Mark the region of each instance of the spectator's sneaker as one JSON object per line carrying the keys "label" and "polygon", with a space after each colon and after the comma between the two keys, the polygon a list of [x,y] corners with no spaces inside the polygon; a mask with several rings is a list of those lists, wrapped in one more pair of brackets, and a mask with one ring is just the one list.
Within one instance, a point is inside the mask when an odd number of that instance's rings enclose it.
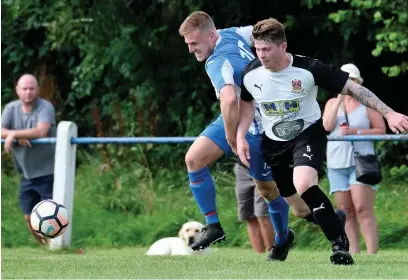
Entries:
{"label": "spectator's sneaker", "polygon": [[268,250],[269,252],[267,259],[269,261],[285,261],[288,255],[289,249],[294,245],[295,241],[295,232],[289,228],[288,237],[286,241],[283,245],[279,246],[273,246]]}
{"label": "spectator's sneaker", "polygon": [[226,237],[226,236],[220,224],[218,223],[216,224],[209,224],[201,230],[203,234],[200,240],[195,243],[191,245],[191,247],[194,251],[198,251],[206,248],[213,244],[218,243],[222,241],[225,241]]}
{"label": "spectator's sneaker", "polygon": [[345,249],[344,243],[339,240],[340,238],[337,240],[332,242],[332,250],[333,252],[330,257],[331,262],[336,265],[350,265],[354,264],[354,261],[348,250]]}
{"label": "spectator's sneaker", "polygon": [[348,252],[349,250],[349,240],[345,231],[345,227],[347,215],[346,214],[343,210],[337,209],[335,212],[339,218],[342,223],[342,230],[341,237],[344,247]]}

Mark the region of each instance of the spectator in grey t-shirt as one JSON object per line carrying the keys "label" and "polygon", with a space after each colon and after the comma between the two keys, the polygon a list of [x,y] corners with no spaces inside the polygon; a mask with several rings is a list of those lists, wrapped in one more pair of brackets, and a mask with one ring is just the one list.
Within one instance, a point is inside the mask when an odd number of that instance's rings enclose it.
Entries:
{"label": "spectator in grey t-shirt", "polygon": [[[12,151],[13,159],[15,165],[18,173],[22,175],[20,190],[20,205],[24,215],[24,218],[33,236],[43,245],[47,244],[46,240],[37,235],[30,225],[30,215],[33,208],[40,200],[52,199],[54,175],[55,144],[30,145],[30,139],[45,137],[56,137],[56,128],[55,111],[53,105],[49,102],[39,97],[39,89],[37,80],[33,75],[25,74],[18,81],[16,90],[19,100],[8,103],[3,110],[1,122],[2,123],[1,136],[5,140],[4,149],[7,152]],[[14,139],[18,142],[14,144]]]}

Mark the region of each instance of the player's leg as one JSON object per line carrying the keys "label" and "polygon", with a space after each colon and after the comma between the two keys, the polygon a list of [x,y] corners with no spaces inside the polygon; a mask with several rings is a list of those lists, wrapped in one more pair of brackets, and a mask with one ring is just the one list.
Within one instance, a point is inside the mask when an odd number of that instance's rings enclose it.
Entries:
{"label": "player's leg", "polygon": [[[263,155],[260,150],[262,142],[261,137],[250,135],[248,135],[248,143],[250,143],[251,149],[251,157],[254,158],[254,163],[251,162],[254,177],[261,195],[268,201],[275,201],[275,199],[279,199],[279,184],[277,187],[276,180],[270,182],[272,171],[266,163]],[[274,170],[274,177],[279,176],[282,184],[289,183],[290,187],[288,189],[291,194],[284,197],[291,207],[295,216],[304,218],[310,222],[315,223],[314,219],[309,208],[300,196],[296,193],[291,179],[293,175],[292,169],[284,168],[278,172],[281,176],[277,175],[275,171],[277,170],[275,165]],[[292,159],[290,155],[287,163],[282,162],[283,166],[286,164],[288,166]],[[282,172],[286,173],[282,177]],[[268,208],[271,210],[272,206]],[[287,178],[285,182],[285,177]]]}
{"label": "player's leg", "polygon": [[292,210],[293,214],[297,217],[306,219],[307,221],[312,223],[317,224],[310,209],[298,193],[296,193],[288,197],[285,197],[285,199],[292,208]]}
{"label": "player's leg", "polygon": [[346,213],[347,212],[345,229],[349,240],[350,245],[349,250],[350,253],[360,253],[360,233],[356,215],[351,196],[349,182],[350,168],[333,169],[328,168],[328,177],[330,184],[330,193],[334,195],[335,203],[338,209],[340,209]]}
{"label": "player's leg", "polygon": [[257,136],[248,133],[247,140],[250,147],[250,174],[254,179],[259,193],[266,201],[268,205],[268,211],[275,230],[275,246],[282,246],[287,239],[289,231],[288,230],[288,224],[289,206],[286,202],[280,195],[275,182],[272,177],[272,171],[265,161],[261,149],[261,144],[262,140],[261,135]]}
{"label": "player's leg", "polygon": [[247,139],[250,149],[250,173],[256,183],[260,195],[264,198],[268,205],[268,210],[272,224],[273,224],[275,236],[274,241],[274,245],[268,257],[268,260],[284,261],[287,257],[290,247],[294,244],[295,235],[293,231],[288,229],[289,206],[282,196],[280,194],[276,184],[272,177],[272,171],[265,162],[265,159],[261,149],[262,137],[248,134]]}
{"label": "player's leg", "polygon": [[280,195],[276,185],[275,181],[261,181],[255,179],[257,189],[260,194],[264,199],[268,206],[269,217],[273,225],[274,229],[274,246],[283,246],[288,238],[289,230],[288,226],[289,212],[289,206],[285,199]]}
{"label": "player's leg", "polygon": [[226,140],[224,126],[221,116],[215,121],[209,125],[195,141],[190,148],[185,157],[185,161],[187,166],[190,183],[190,188],[202,214],[205,215],[207,226],[203,235],[202,239],[192,245],[192,249],[197,250],[205,248],[214,243],[225,240],[225,234],[222,228],[218,217],[218,213],[216,207],[216,195],[214,182],[208,166],[209,165],[219,159],[224,155],[233,153]]}
{"label": "player's leg", "polygon": [[39,236],[33,229],[31,225],[30,218],[32,209],[37,203],[41,201],[40,197],[33,188],[36,187],[32,185],[32,180],[28,180],[22,177],[20,188],[20,192],[19,196],[20,206],[24,216],[24,219],[29,230],[35,239],[42,245],[46,245],[45,239]]}
{"label": "player's leg", "polygon": [[[269,201],[273,200],[279,197],[279,192],[277,192],[277,187],[276,182],[270,181],[269,176],[272,171],[266,163],[263,155],[261,150],[262,140],[262,136],[255,136],[248,133],[247,139],[249,144],[251,148],[251,158],[252,154],[255,159],[253,165],[254,172],[255,178],[261,178],[258,180],[256,180],[258,188],[260,189],[260,193]],[[292,208],[293,212],[295,216],[304,218],[309,221],[314,222],[309,208],[300,196],[296,192],[293,195],[285,197],[285,199],[289,204]],[[292,178],[293,176],[292,171],[286,175],[290,176],[287,178]],[[292,161],[291,155],[288,164]],[[285,168],[285,172],[290,170]],[[292,182],[289,184],[292,185]]]}
{"label": "player's leg", "polygon": [[253,249],[257,253],[263,253],[265,249],[259,225],[257,220],[254,214],[254,195],[255,184],[247,168],[236,163],[234,167],[235,179],[236,179],[235,186],[235,191],[237,202],[237,206],[238,218],[240,222],[246,222],[248,235],[250,241]]}
{"label": "player's leg", "polygon": [[[267,259],[274,261],[283,261],[286,259],[290,249],[295,243],[295,232],[288,228],[288,216],[289,208],[285,200],[286,199],[281,199],[285,202],[286,208],[285,212],[281,209],[285,207],[277,207],[277,204],[274,203],[276,200],[269,202],[265,199],[268,205],[268,210],[275,232],[275,242],[274,246],[270,250]],[[282,166],[278,166],[279,168],[274,167],[273,169],[275,181],[279,187],[280,198],[284,198],[292,196],[296,194],[296,191],[293,185],[290,175],[292,173],[289,167],[283,168]],[[282,235],[279,236],[277,233],[276,227],[286,228],[286,232],[287,232],[285,241],[280,244],[276,242],[282,237]],[[285,223],[282,226],[282,222]],[[278,205],[283,205],[279,203]]]}
{"label": "player's leg", "polygon": [[312,211],[315,219],[321,228],[326,237],[332,244],[332,254],[330,258],[332,263],[345,265],[354,263],[353,259],[348,251],[348,240],[344,228],[345,224],[345,220],[340,219],[336,214],[332,205],[328,198],[318,186],[318,172],[322,166],[326,151],[327,140],[321,120],[311,126],[301,134],[299,135],[293,152],[294,164],[293,182],[297,191]]}
{"label": "player's leg", "polygon": [[368,185],[358,182],[355,178],[355,167],[352,167],[351,179],[350,184],[350,191],[356,215],[365,241],[368,254],[373,254],[377,253],[379,245],[378,226],[375,215],[374,210],[375,194],[376,190],[375,186]]}

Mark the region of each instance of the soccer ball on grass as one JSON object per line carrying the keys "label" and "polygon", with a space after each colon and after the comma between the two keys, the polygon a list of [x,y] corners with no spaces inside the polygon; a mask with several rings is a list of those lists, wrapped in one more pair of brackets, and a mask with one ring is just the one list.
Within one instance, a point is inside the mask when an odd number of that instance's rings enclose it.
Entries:
{"label": "soccer ball on grass", "polygon": [[35,232],[40,236],[44,238],[54,238],[62,235],[65,231],[69,223],[69,214],[66,208],[62,205],[54,201],[49,199],[50,200],[44,200],[38,203],[33,209],[31,213],[30,220],[31,225]]}

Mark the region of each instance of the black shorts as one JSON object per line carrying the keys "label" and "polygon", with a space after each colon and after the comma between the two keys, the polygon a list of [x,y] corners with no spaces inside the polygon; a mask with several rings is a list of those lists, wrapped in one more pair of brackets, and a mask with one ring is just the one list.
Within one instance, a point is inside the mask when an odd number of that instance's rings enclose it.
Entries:
{"label": "black shorts", "polygon": [[296,193],[296,190],[293,184],[293,168],[297,166],[309,166],[320,172],[326,155],[327,139],[326,132],[323,126],[322,120],[321,119],[310,126],[295,138],[287,141],[276,141],[269,138],[263,133],[262,149],[266,162],[272,169],[273,175],[282,196],[287,197]]}
{"label": "black shorts", "polygon": [[22,210],[24,215],[29,215],[36,204],[43,200],[52,199],[53,195],[53,189],[54,175],[48,175],[30,179],[22,178],[20,188],[20,206]]}

